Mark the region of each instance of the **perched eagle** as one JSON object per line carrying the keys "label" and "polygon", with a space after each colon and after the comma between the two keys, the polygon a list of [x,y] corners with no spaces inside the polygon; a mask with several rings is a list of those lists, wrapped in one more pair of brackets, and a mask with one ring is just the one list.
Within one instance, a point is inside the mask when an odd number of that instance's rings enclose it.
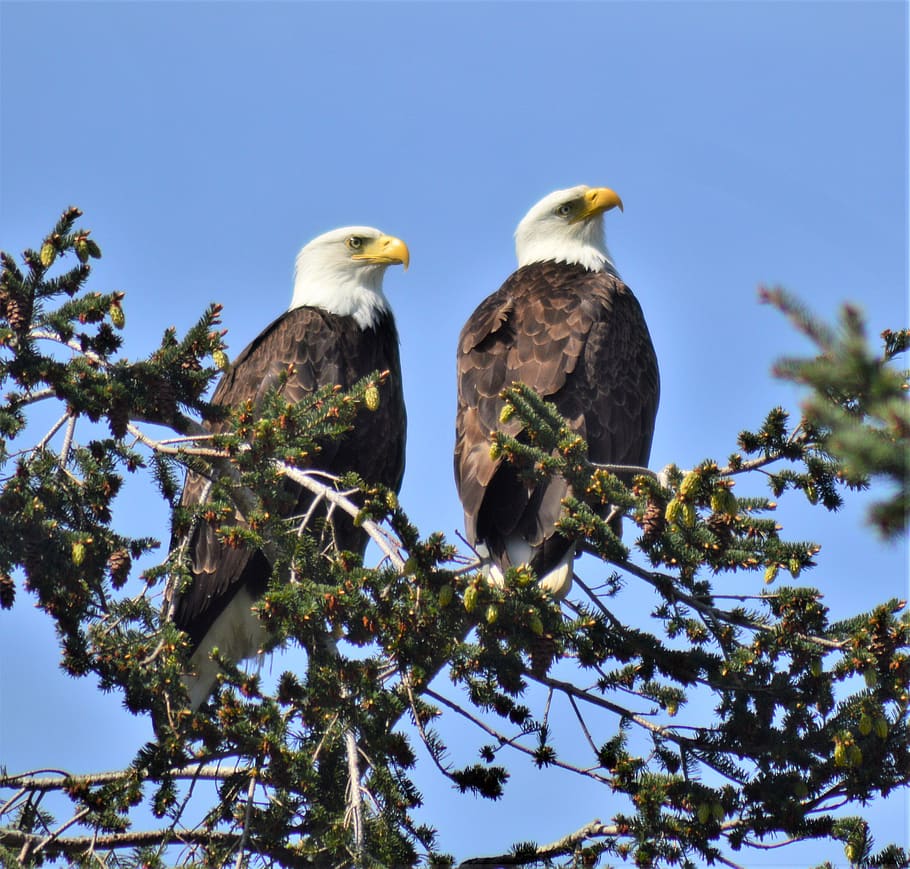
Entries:
{"label": "perched eagle", "polygon": [[461,332],[457,352],[458,399],[454,466],[456,483],[464,509],[467,538],[487,561],[486,571],[491,581],[501,585],[505,568],[529,563],[545,588],[561,599],[572,587],[574,547],[554,530],[569,486],[559,477],[537,486],[522,480],[511,466],[490,455],[490,433],[496,429],[519,435],[521,421],[500,422],[502,389],[521,381],[552,402],[589,445],[589,457],[593,462],[647,466],[659,396],[658,364],[639,301],[619,277],[604,242],[603,212],[623,204],[617,194],[610,189],[579,186],[550,194],[535,205],[520,222],[515,234],[518,269],[474,311]]}
{"label": "perched eagle", "polygon": [[[319,469],[338,475],[354,471],[366,480],[399,489],[404,472],[406,423],[396,325],[382,287],[384,272],[390,264],[408,265],[409,253],[404,242],[372,228],[355,226],[330,231],[307,244],[297,256],[292,306],[246,347],[220,382],[212,398],[213,404],[233,407],[252,399],[255,407],[289,373],[280,393],[293,403],[327,384],[347,389],[373,371],[389,371],[376,412],[359,414],[354,429],[339,441],[322,444],[315,463]],[[219,667],[210,657],[213,647],[234,662],[256,655],[266,635],[252,608],[264,591],[272,568],[263,551],[222,545],[210,523],[199,520],[184,537],[172,540],[172,546],[186,546],[193,580],[182,592],[172,584],[165,594],[166,615],[190,637],[193,649],[186,683],[193,707],[198,709],[212,693]],[[332,519],[338,548],[364,553],[368,536],[337,510]],[[210,485],[205,477],[190,473],[181,496],[183,505],[197,505],[206,502]],[[290,503],[287,516],[304,516],[313,497],[298,485],[285,481]],[[217,432],[225,426],[217,423],[209,427]]]}

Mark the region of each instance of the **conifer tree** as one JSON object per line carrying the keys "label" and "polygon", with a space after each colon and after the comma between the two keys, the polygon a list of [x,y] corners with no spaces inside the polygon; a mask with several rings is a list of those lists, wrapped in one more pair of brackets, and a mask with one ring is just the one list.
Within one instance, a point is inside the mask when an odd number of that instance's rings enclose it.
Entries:
{"label": "conifer tree", "polygon": [[[527,569],[510,569],[504,588],[486,585],[472,555],[459,552],[441,533],[421,534],[391,491],[352,476],[328,481],[307,463],[321,440],[342,436],[374,399],[379,371],[346,394],[327,389],[292,407],[274,393],[259,414],[235,408],[230,433],[206,438],[199,421],[220,413],[204,397],[226,362],[218,305],[210,305],[183,337],[169,329],[147,359],[123,356],[128,296],[86,291],[92,263],[102,252],[70,207],[37,249],[0,257],[0,605],[10,610],[17,594],[31,596],[56,627],[63,669],[76,678],[92,674],[138,715],[155,715],[159,732],[122,771],[0,775],[0,864],[10,865],[390,866],[472,864],[593,866],[624,857],[637,866],[740,865],[738,855],[773,840],[838,840],[852,866],[908,866],[908,855],[897,845],[872,843],[862,805],[908,784],[908,622],[904,600],[875,601],[849,619],[832,622],[818,590],[802,583],[819,556],[816,544],[785,536],[774,515],[775,498],[800,496],[819,509],[836,510],[853,489],[877,487],[871,519],[885,538],[907,533],[910,429],[906,373],[894,367],[910,341],[908,330],[884,333],[881,352],[870,351],[859,311],[846,306],[837,327],[828,327],[780,289],[763,293],[818,344],[817,358],[782,360],[778,374],[807,387],[801,419],[774,407],[724,460],[708,458],[692,469],[641,470],[631,487],[588,459],[586,445],[547,402],[519,383],[507,390],[508,411],[525,422],[528,437],[493,436],[490,448],[532,478],[561,473],[572,485],[560,529],[593,556],[568,603],[555,604]],[[160,615],[161,585],[187,576],[179,551],[140,573],[162,530],[135,539],[117,531],[117,498],[126,475],[139,475],[176,509],[182,477],[188,467],[214,480],[213,500],[174,522],[210,521],[224,540],[263,548],[274,565],[273,580],[258,609],[275,646],[302,648],[306,665],[267,686],[257,673],[228,664],[217,695],[198,714],[190,711],[180,677],[186,662],[187,639]],[[602,786],[618,809],[610,819],[589,819],[551,844],[503,841],[502,854],[439,854],[434,829],[414,819],[422,798],[412,780],[420,741],[442,778],[463,791],[494,799],[507,787],[510,765],[557,766]],[[306,517],[281,521],[270,507],[287,476],[352,514],[378,545],[378,565],[327,548]],[[474,725],[476,761],[456,766],[435,721],[455,715]],[[625,625],[610,608],[632,582],[650,587],[657,603],[648,620]],[[555,728],[533,688],[569,703],[578,721],[571,733]],[[201,780],[217,784],[201,822],[187,809]],[[57,421],[37,436],[33,418],[47,405],[58,405]],[[738,577],[766,582],[763,594],[735,593]],[[688,714],[687,701],[711,697],[711,711]],[[616,511],[626,515],[623,540],[612,531]],[[152,436],[149,423],[172,429],[173,437]]]}

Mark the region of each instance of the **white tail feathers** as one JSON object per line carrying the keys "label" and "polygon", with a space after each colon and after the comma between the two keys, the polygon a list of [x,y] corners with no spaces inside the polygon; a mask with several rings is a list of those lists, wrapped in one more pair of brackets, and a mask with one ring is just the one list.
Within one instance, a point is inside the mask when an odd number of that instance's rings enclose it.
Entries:
{"label": "white tail feathers", "polygon": [[[575,548],[571,547],[555,567],[538,580],[540,586],[558,600],[565,598],[571,589],[573,580],[573,566],[575,555]],[[493,560],[486,544],[479,542],[474,548],[481,560],[481,573],[490,585],[501,588],[506,584],[503,570]],[[533,556],[533,547],[523,538],[516,537],[508,540],[506,546],[512,565],[529,564]]]}
{"label": "white tail feathers", "polygon": [[220,667],[210,656],[216,647],[224,658],[237,662],[262,655],[261,650],[268,636],[266,629],[252,609],[257,601],[246,589],[240,589],[225,609],[218,617],[205,637],[205,642],[196,649],[189,661],[190,671],[183,678],[193,709],[198,710],[214,691]]}

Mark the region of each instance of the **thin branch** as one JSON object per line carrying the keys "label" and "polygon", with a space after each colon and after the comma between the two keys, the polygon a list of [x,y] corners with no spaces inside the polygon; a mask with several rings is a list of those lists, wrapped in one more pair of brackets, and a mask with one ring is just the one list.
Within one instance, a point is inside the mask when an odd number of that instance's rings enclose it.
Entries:
{"label": "thin branch", "polygon": [[614,825],[604,825],[598,818],[578,830],[563,837],[549,844],[537,847],[532,853],[524,854],[521,859],[517,859],[514,853],[488,857],[472,858],[462,862],[459,866],[471,866],[494,865],[502,866],[521,865],[548,860],[564,855],[572,854],[584,842],[591,839],[622,835],[620,828]]}
{"label": "thin branch", "polygon": [[443,766],[436,752],[431,747],[429,737],[425,729],[419,713],[416,707],[416,702],[414,698],[411,684],[407,680],[404,684],[413,718],[419,734],[427,749],[431,759],[442,775],[454,782],[455,778],[452,774],[450,770]]}
{"label": "thin branch", "polygon": [[[135,771],[131,769],[127,770],[71,775],[62,770],[50,769],[48,770],[36,770],[14,775],[0,776],[0,788],[17,787],[31,792],[60,790],[77,786],[103,785],[122,781],[135,777]],[[224,771],[220,765],[211,764],[206,766],[185,766],[171,770],[166,774],[175,779],[199,779],[219,781],[243,771],[244,767],[236,766]],[[56,773],[54,777],[41,777],[42,773]]]}
{"label": "thin branch", "polygon": [[56,397],[56,391],[52,388],[45,388],[34,392],[30,392],[26,395],[19,396],[14,394],[10,398],[10,403],[17,408],[22,407],[39,402],[47,398],[51,398]]}
{"label": "thin branch", "polygon": [[[749,629],[766,633],[774,632],[774,627],[746,618],[736,613],[714,607],[698,597],[687,594],[675,586],[671,577],[642,568],[630,561],[614,562],[620,567],[654,587],[661,595],[670,600],[683,602],[700,612],[709,613],[712,617]],[[815,635],[793,634],[793,636],[835,651],[842,651],[847,647],[848,641],[833,641]]]}
{"label": "thin branch", "polygon": [[[454,711],[474,724],[499,742],[501,746],[509,746],[531,757],[536,757],[537,752],[523,745],[517,741],[523,734],[510,738],[501,733],[476,716],[467,711],[463,707],[431,689],[426,689],[424,694]],[[558,767],[593,779],[603,784],[610,785],[610,779],[591,770],[580,767],[555,759],[548,760],[548,765]]]}
{"label": "thin branch", "polygon": [[593,695],[571,683],[557,680],[545,675],[535,675],[526,670],[526,675],[546,686],[563,692],[568,696],[574,696],[591,704],[608,710],[622,717],[627,718],[652,733],[661,736],[667,737],[675,741],[683,740],[687,742],[692,741],[675,733],[673,728],[662,725],[657,725],[647,720],[639,713],[634,713],[622,706],[604,698]]}
{"label": "thin branch", "polygon": [[[142,847],[161,844],[168,834],[166,830],[149,830],[145,831],[130,831],[110,834],[63,837],[55,840],[49,850],[51,854],[64,854],[72,856],[85,853],[92,847],[109,848]],[[195,845],[234,844],[237,839],[237,833],[208,829],[195,829],[173,833],[171,844]],[[0,828],[0,844],[9,847],[36,847],[45,837],[14,829]],[[286,857],[300,858],[293,849],[282,846],[269,846],[265,851],[257,849],[257,853],[266,853],[279,859]]]}
{"label": "thin branch", "polygon": [[604,470],[616,476],[621,474],[626,476],[635,475],[641,475],[648,476],[660,482],[661,480],[661,473],[652,470],[646,467],[633,465],[618,464],[589,462],[590,466],[600,470]]}
{"label": "thin branch", "polygon": [[358,866],[361,862],[364,846],[364,830],[362,810],[361,787],[360,781],[361,775],[358,760],[358,748],[355,736],[351,729],[347,729],[344,735],[348,766],[348,777],[346,797],[347,805],[346,816],[351,818],[353,826],[355,855]]}
{"label": "thin branch", "polygon": [[250,771],[250,779],[243,825],[240,840],[238,844],[238,851],[235,869],[242,869],[243,863],[243,858],[246,848],[253,804],[257,779],[257,768],[253,767]]}
{"label": "thin branch", "polygon": [[[331,487],[316,480],[312,474],[276,461],[275,466],[280,473],[315,495],[321,495],[332,504],[337,506],[352,517],[357,517],[362,510],[348,498]],[[373,520],[364,519],[360,526],[380,548],[395,568],[404,573],[405,561],[400,554],[400,543],[382,530]]]}
{"label": "thin branch", "polygon": [[590,747],[596,758],[599,754],[598,749],[589,731],[582,715],[573,697],[569,696],[568,699],[578,720],[583,732]]}
{"label": "thin branch", "polygon": [[78,823],[92,811],[88,808],[83,808],[55,831],[44,838],[34,849],[32,853],[36,854],[46,847],[49,843],[58,839],[65,830]]}
{"label": "thin branch", "polygon": [[[337,482],[337,477],[318,470],[301,470],[280,462],[273,462],[276,470],[317,497],[326,500],[355,519],[362,509],[346,496],[354,491],[339,492],[326,482],[321,482],[318,478],[331,482]],[[194,455],[218,460],[219,471],[226,473],[235,481],[239,480],[239,471],[228,461],[229,457],[227,451],[205,448],[179,447],[169,446],[144,434],[138,427],[130,423],[127,430],[150,449],[159,453],[176,456]],[[400,542],[380,528],[373,520],[364,519],[360,526],[378,546],[396,569],[403,572],[405,561],[400,554]],[[241,487],[234,494],[235,502],[242,514],[248,513],[253,505],[253,494]],[[210,432],[194,423],[194,434],[210,437]]]}
{"label": "thin branch", "polygon": [[127,423],[127,431],[135,437],[141,443],[156,453],[178,457],[185,456],[196,456],[217,459],[229,459],[229,453],[223,449],[165,445],[175,442],[194,442],[201,439],[211,439],[211,435],[199,435],[177,439],[172,439],[167,442],[155,440],[142,432],[134,423]]}
{"label": "thin branch", "polygon": [[36,452],[44,449],[50,441],[59,430],[67,421],[72,416],[68,410],[60,418],[51,428],[46,434],[36,445],[34,449]]}
{"label": "thin branch", "polygon": [[70,414],[69,420],[59,455],[59,462],[60,467],[65,469],[74,437],[77,418],[76,414]]}

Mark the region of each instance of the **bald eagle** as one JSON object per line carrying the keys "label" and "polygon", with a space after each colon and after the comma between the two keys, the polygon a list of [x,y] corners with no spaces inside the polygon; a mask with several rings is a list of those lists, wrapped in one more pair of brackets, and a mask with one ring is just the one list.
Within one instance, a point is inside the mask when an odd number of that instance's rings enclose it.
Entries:
{"label": "bald eagle", "polygon": [[[255,408],[289,371],[280,394],[294,403],[321,387],[334,384],[346,390],[373,371],[388,371],[377,412],[360,414],[352,431],[339,441],[322,444],[314,463],[319,469],[338,475],[354,471],[370,482],[382,483],[398,492],[404,472],[406,424],[396,324],[381,285],[388,265],[409,263],[409,252],[404,242],[372,228],[356,226],[333,230],[310,241],[298,254],[291,308],[269,325],[242,351],[216,388],[212,403],[233,408],[251,400]],[[173,582],[165,593],[165,613],[190,639],[192,650],[186,684],[193,708],[199,708],[212,693],[219,667],[211,658],[213,647],[233,662],[254,656],[267,636],[252,608],[266,588],[272,566],[261,550],[226,546],[218,541],[213,525],[198,520],[185,536],[172,540],[172,547],[186,546],[193,582],[182,590]],[[367,535],[338,511],[332,518],[337,547],[363,554],[367,544]],[[211,484],[202,475],[188,474],[180,503],[187,507],[206,502]],[[298,485],[284,481],[290,504],[286,516],[304,516],[313,498]],[[225,422],[208,426],[214,432],[224,430]]]}
{"label": "bald eagle", "polygon": [[461,332],[457,350],[458,395],[454,465],[457,488],[464,508],[466,535],[486,561],[485,571],[492,582],[501,584],[507,567],[529,564],[544,587],[559,599],[571,589],[575,548],[554,529],[569,485],[559,477],[538,485],[522,480],[511,466],[490,455],[490,433],[498,429],[520,437],[521,421],[500,422],[502,389],[521,381],[552,402],[589,445],[589,457],[593,462],[647,466],[659,397],[658,363],[641,307],[632,292],[619,277],[604,242],[603,213],[623,203],[612,189],[580,186],[551,193],[532,207],[515,232],[518,269],[473,312]]}

